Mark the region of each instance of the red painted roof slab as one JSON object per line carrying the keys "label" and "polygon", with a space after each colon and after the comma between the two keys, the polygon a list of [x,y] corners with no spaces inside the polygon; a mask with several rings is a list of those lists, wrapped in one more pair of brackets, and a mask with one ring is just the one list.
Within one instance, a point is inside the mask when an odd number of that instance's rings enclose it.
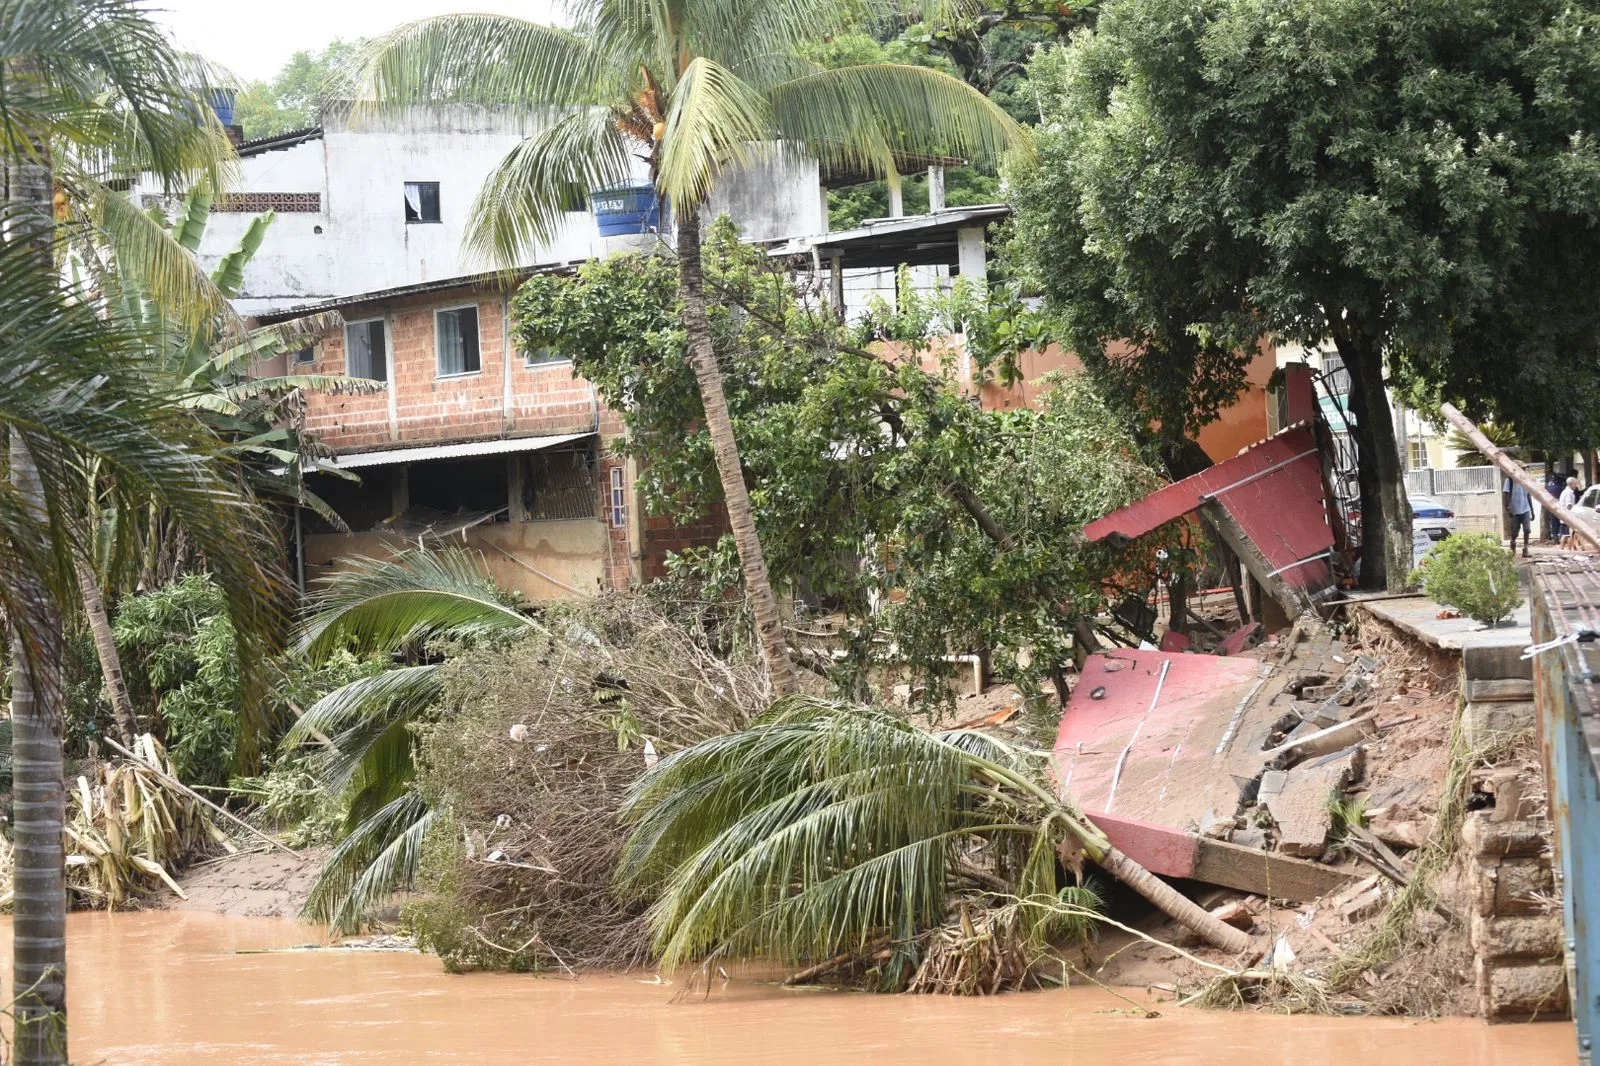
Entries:
{"label": "red painted roof slab", "polygon": [[1064,712],[1054,750],[1055,777],[1062,795],[1069,795],[1094,819],[1098,812],[1180,830],[1196,831],[1212,818],[1231,817],[1237,809],[1239,788],[1234,772],[1250,777],[1260,768],[1260,723],[1244,723],[1237,718],[1264,675],[1265,664],[1256,658],[1119,650],[1088,657]]}
{"label": "red painted roof slab", "polygon": [[1285,583],[1302,590],[1320,590],[1331,585],[1334,579],[1327,558],[1317,558],[1332,549],[1335,540],[1327,516],[1321,457],[1311,427],[1299,424],[1253,446],[1241,453],[1086,525],[1084,535],[1093,542],[1115,535],[1132,539],[1215,500],[1231,515]]}

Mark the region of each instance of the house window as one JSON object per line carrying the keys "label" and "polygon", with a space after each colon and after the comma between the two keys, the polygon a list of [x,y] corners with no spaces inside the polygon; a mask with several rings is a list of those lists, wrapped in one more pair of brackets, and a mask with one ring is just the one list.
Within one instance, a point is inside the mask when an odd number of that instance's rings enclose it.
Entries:
{"label": "house window", "polygon": [[440,211],[439,182],[406,182],[404,186],[405,218],[407,223],[436,223],[441,221]]}
{"label": "house window", "polygon": [[292,360],[293,364],[299,366],[307,365],[315,362],[315,350],[314,346],[308,346],[294,352]]}
{"label": "house window", "polygon": [[612,527],[621,529],[625,526],[627,518],[624,473],[622,467],[613,467],[610,472],[610,514]]}
{"label": "house window", "polygon": [[524,352],[524,366],[531,367],[550,364],[570,362],[570,357],[555,348],[549,347],[542,347],[531,351]]}
{"label": "house window", "polygon": [[1412,439],[1408,444],[1408,468],[1413,471],[1428,469],[1430,465],[1427,449],[1424,442]]}
{"label": "house window", "polygon": [[387,354],[385,324],[381,318],[346,325],[346,371],[349,377],[365,378],[377,381],[387,381]]}
{"label": "house window", "polygon": [[476,305],[467,307],[436,312],[436,335],[438,374],[442,377],[480,372],[480,353],[478,311]]}

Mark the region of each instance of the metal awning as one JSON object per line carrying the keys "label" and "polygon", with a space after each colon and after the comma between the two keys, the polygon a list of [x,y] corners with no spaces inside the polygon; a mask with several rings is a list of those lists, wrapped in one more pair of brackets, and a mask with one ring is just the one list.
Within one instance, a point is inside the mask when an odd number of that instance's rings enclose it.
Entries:
{"label": "metal awning", "polygon": [[956,265],[959,261],[959,234],[961,230],[1001,221],[1013,213],[1008,204],[950,208],[929,214],[873,220],[853,229],[767,242],[768,255],[776,257],[817,254],[824,259],[839,254],[844,268],[878,268],[925,265]]}
{"label": "metal awning", "polygon": [[506,438],[463,443],[422,445],[413,447],[340,454],[323,462],[341,469],[349,469],[429,461],[523,453],[545,450],[594,436],[596,432],[592,430],[573,434]]}

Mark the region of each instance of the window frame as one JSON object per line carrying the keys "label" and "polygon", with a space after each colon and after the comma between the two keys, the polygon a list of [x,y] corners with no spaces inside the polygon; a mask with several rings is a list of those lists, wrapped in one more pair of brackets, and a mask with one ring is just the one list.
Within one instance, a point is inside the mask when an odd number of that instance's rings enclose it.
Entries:
{"label": "window frame", "polygon": [[[349,320],[345,321],[344,354],[345,376],[378,382],[387,387],[392,379],[392,340],[387,316],[375,316],[367,319]],[[354,373],[351,366],[350,331],[357,327],[369,327],[376,322],[382,329],[384,348],[384,378],[375,378]]]}
{"label": "window frame", "polygon": [[611,466],[608,478],[609,499],[608,504],[612,529],[625,529],[627,525],[627,507],[625,474],[622,466]]}
{"label": "window frame", "polygon": [[[293,351],[290,355],[289,367],[314,365],[318,360],[317,345],[313,343]],[[304,354],[307,358],[300,358]]]}
{"label": "window frame", "polygon": [[[477,301],[464,304],[437,308],[433,309],[436,380],[446,380],[482,375],[482,325],[481,306]],[[442,361],[440,315],[448,313],[457,313],[469,309],[474,311],[477,365],[474,369],[445,373],[442,368]]]}
{"label": "window frame", "polygon": [[1431,457],[1426,446],[1426,442],[1413,438],[1408,441],[1407,472],[1416,472],[1431,469]]}
{"label": "window frame", "polygon": [[551,358],[539,359],[533,359],[533,353],[522,351],[522,367],[532,369],[558,365],[571,365],[573,360],[570,354],[565,354],[554,348],[546,346],[539,351],[552,353]]}
{"label": "window frame", "polygon": [[[442,196],[441,183],[437,181],[427,181],[405,180],[403,184],[403,203],[408,214],[405,218],[405,224],[412,225],[442,224]],[[404,192],[412,186],[421,187],[433,187],[433,206],[436,218],[425,218],[418,212],[419,217],[413,218],[409,217],[410,205],[409,201],[404,199]]]}

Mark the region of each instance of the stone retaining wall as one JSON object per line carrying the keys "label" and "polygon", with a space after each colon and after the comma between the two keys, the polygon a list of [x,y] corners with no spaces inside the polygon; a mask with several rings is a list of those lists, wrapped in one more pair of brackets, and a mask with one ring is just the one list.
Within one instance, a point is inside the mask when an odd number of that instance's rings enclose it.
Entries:
{"label": "stone retaining wall", "polygon": [[[1537,767],[1507,766],[1475,772],[1474,791],[1492,797],[1493,806],[1468,813],[1462,833],[1472,867],[1472,913],[1468,918],[1481,1016],[1492,1022],[1565,1018],[1570,1014],[1563,951],[1563,924],[1554,893],[1552,827],[1547,819],[1544,783]],[[1530,668],[1517,654],[1518,649],[1467,649],[1463,657],[1463,723],[1468,743],[1476,748],[1512,735],[1534,731],[1537,722]]]}

